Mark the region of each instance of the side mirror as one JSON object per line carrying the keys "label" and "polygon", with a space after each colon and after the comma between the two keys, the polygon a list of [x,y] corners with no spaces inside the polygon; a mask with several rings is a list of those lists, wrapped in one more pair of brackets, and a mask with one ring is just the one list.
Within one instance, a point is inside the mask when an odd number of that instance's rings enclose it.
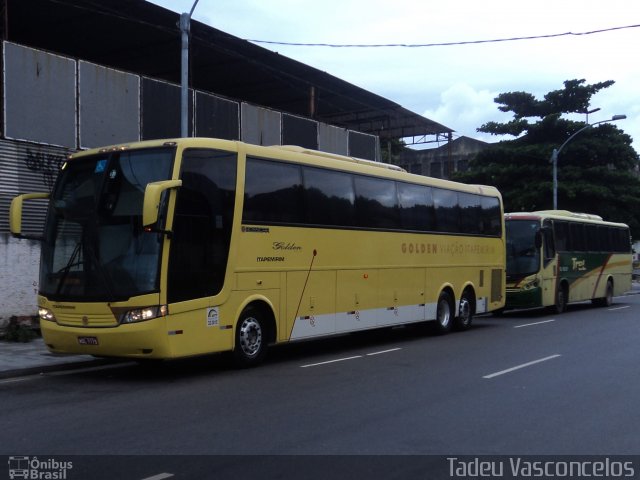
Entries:
{"label": "side mirror", "polygon": [[161,196],[164,191],[167,190],[180,187],[182,184],[182,180],[164,180],[147,184],[145,191],[143,205],[142,218],[143,228],[150,228],[157,223],[158,219]]}
{"label": "side mirror", "polygon": [[40,199],[47,199],[50,197],[50,193],[31,193],[29,194],[22,194],[12,199],[10,209],[10,232],[15,236],[21,238],[36,238],[40,239],[40,237],[26,236],[22,234],[22,222],[23,204],[25,200]]}

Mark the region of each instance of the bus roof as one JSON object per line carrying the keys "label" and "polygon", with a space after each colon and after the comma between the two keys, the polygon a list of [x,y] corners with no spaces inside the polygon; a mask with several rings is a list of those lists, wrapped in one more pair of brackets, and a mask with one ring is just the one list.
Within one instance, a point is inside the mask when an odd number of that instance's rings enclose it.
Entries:
{"label": "bus roof", "polygon": [[593,214],[574,212],[563,210],[540,210],[542,211],[524,212],[513,212],[505,213],[505,220],[537,220],[550,219],[574,221],[578,221],[586,223],[604,224],[614,226],[629,227],[623,223],[604,221],[601,216]]}
{"label": "bus roof", "polygon": [[165,146],[176,146],[184,148],[219,148],[227,150],[248,153],[265,158],[281,159],[284,161],[297,162],[314,165],[391,178],[396,180],[417,183],[486,196],[502,197],[500,193],[494,186],[473,185],[410,173],[396,165],[305,148],[297,146],[285,145],[261,146],[238,141],[200,137],[190,137],[141,141],[102,147],[77,152],[69,156],[70,160],[88,155],[113,151],[123,151],[138,148],[149,148]]}

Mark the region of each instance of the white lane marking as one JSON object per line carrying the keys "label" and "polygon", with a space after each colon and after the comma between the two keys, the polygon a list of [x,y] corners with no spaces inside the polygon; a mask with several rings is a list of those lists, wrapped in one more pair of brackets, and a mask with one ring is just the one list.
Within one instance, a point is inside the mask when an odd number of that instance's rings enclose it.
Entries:
{"label": "white lane marking", "polygon": [[553,322],[555,321],[555,319],[551,319],[549,320],[541,321],[533,323],[525,324],[512,327],[514,328],[520,328],[537,325]]}
{"label": "white lane marking", "polygon": [[623,306],[611,308],[608,309],[608,311],[613,311],[625,309],[630,308],[630,307],[628,304],[627,306]]}
{"label": "white lane marking", "polygon": [[141,480],[161,480],[175,476],[173,475],[175,474],[165,473],[161,473],[150,477],[147,477]]}
{"label": "white lane marking", "polygon": [[318,366],[334,363],[360,358],[362,358],[362,355],[359,355],[355,356],[337,359],[311,364],[304,365],[300,366],[300,368],[304,368]]}
{"label": "white lane marking", "polygon": [[395,348],[381,351],[369,353],[365,355],[370,356],[371,356],[388,353],[400,350],[402,349],[399,347],[397,348]]}
{"label": "white lane marking", "polygon": [[556,354],[540,359],[536,360],[523,364],[504,370],[487,375],[482,377],[486,379],[490,379],[502,375],[524,368],[543,362],[560,357],[560,354]]}

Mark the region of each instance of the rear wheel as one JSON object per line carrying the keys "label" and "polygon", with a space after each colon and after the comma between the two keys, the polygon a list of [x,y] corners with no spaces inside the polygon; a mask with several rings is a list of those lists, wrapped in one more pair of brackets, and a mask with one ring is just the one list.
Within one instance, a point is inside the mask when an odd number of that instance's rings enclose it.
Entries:
{"label": "rear wheel", "polygon": [[474,313],[475,313],[474,300],[471,290],[465,290],[462,295],[459,307],[458,316],[454,319],[453,326],[455,330],[460,331],[467,330],[471,325]]}
{"label": "rear wheel", "polygon": [[235,364],[240,367],[250,367],[259,364],[264,358],[266,354],[268,338],[264,317],[261,311],[253,307],[247,307],[241,314],[236,327],[235,340],[235,347],[233,351],[233,356]]}
{"label": "rear wheel", "polygon": [[436,319],[435,326],[437,334],[444,334],[449,332],[452,326],[454,313],[453,302],[451,295],[448,292],[444,291],[440,293],[437,304]]}

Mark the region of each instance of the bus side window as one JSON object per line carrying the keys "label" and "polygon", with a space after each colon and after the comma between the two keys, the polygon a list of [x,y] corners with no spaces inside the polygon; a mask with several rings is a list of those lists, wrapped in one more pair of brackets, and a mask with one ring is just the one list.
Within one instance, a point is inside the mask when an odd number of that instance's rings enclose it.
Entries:
{"label": "bus side window", "polygon": [[553,225],[555,241],[555,247],[557,251],[563,252],[568,250],[568,243],[569,231],[567,222],[558,221],[554,221]]}

